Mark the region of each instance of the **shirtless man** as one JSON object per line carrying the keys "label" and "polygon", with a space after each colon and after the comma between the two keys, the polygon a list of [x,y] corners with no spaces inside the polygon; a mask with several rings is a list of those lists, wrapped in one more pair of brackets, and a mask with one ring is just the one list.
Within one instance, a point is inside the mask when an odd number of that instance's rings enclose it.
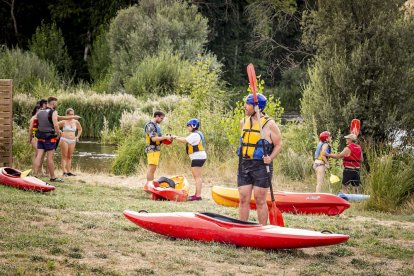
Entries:
{"label": "shirtless man", "polygon": [[[239,215],[241,220],[247,221],[249,217],[250,205],[250,199],[253,192],[256,204],[257,214],[259,223],[263,225],[267,225],[268,215],[268,211],[266,197],[269,189],[272,172],[272,162],[280,152],[282,146],[281,133],[275,121],[264,114],[263,111],[266,106],[267,100],[265,96],[258,94],[258,105],[260,112],[260,118],[264,136],[264,146],[267,152],[263,152],[263,148],[257,115],[254,110],[254,102],[253,95],[251,94],[246,98],[244,107],[246,116],[241,122],[241,127],[242,131],[241,138],[241,143],[238,150],[239,158],[238,178],[237,180],[240,199],[239,208]],[[267,174],[266,165],[270,165],[271,174]]]}

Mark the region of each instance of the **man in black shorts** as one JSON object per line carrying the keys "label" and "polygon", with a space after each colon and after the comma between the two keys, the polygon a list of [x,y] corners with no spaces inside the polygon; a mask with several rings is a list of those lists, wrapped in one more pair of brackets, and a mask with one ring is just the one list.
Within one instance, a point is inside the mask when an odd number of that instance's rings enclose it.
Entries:
{"label": "man in black shorts", "polygon": [[[256,204],[258,222],[263,225],[267,224],[268,216],[268,211],[266,198],[270,185],[271,178],[266,169],[266,165],[270,166],[272,173],[272,162],[280,152],[282,144],[281,135],[280,131],[275,121],[267,116],[262,111],[266,106],[267,100],[265,96],[258,94],[258,106],[261,112],[260,117],[264,139],[262,141],[258,121],[254,109],[254,100],[251,93],[246,99],[244,107],[246,116],[241,122],[242,135],[241,136],[241,142],[238,151],[240,157],[237,182],[240,199],[239,208],[239,215],[241,220],[247,221],[249,217],[250,205],[250,200],[253,193]],[[263,142],[266,150],[263,153]]]}

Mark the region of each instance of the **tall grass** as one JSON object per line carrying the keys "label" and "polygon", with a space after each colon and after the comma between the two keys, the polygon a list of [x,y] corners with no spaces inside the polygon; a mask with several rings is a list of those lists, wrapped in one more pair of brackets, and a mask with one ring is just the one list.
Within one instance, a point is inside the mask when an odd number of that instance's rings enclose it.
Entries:
{"label": "tall grass", "polygon": [[13,128],[13,144],[12,148],[13,158],[13,167],[23,169],[31,166],[33,155],[34,157],[34,150],[28,142],[28,130],[20,127],[14,123]]}
{"label": "tall grass", "polygon": [[[65,90],[57,90],[53,96],[58,97],[58,106],[57,110],[60,115],[64,115],[67,108],[73,108],[76,114],[81,116],[80,120],[83,130],[83,136],[88,137],[100,137],[101,132],[104,128],[104,121],[106,120],[110,129],[117,128],[120,124],[120,119],[124,111],[129,111],[133,110],[139,105],[139,101],[132,96],[127,94],[98,94],[94,92],[80,90],[72,92]],[[31,96],[16,94],[13,99],[13,110],[15,122],[22,127],[26,127],[31,116],[31,112],[35,104],[38,99]]]}
{"label": "tall grass", "polygon": [[398,210],[403,205],[413,201],[414,195],[414,156],[410,154],[406,154],[385,150],[381,150],[379,153],[372,150],[369,153],[371,162],[370,167],[370,171],[366,178],[366,187],[367,191],[371,196],[370,200],[367,205],[368,209],[372,209],[390,212]]}

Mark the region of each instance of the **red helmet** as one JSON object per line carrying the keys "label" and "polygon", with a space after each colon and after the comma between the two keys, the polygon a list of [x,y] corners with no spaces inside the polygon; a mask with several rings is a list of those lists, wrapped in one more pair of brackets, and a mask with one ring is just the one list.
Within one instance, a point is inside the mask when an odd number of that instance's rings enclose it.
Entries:
{"label": "red helmet", "polygon": [[330,132],[326,131],[322,131],[324,132],[320,133],[319,138],[321,142],[325,142],[328,138],[330,136],[331,136]]}

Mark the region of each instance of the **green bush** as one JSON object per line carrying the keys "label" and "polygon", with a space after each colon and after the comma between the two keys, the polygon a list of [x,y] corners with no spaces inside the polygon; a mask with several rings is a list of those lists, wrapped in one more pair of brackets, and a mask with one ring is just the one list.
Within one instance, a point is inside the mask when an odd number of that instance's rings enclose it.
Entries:
{"label": "green bush", "polygon": [[50,25],[42,23],[40,26],[36,28],[36,32],[33,35],[30,41],[29,46],[30,51],[35,54],[40,58],[54,64],[58,71],[65,76],[69,76],[71,70],[71,66],[72,62],[67,49],[62,32],[56,25],[54,22]]}
{"label": "green bush", "polygon": [[180,83],[180,80],[185,77],[187,72],[186,68],[190,67],[190,63],[181,59],[180,55],[176,55],[166,52],[162,52],[157,55],[149,56],[145,57],[140,64],[136,67],[134,75],[126,82],[125,88],[126,92],[137,96],[154,95],[164,96],[176,92]]}
{"label": "green bush", "polygon": [[130,175],[135,173],[138,166],[144,161],[146,156],[145,151],[145,145],[146,145],[144,137],[143,130],[139,128],[135,128],[133,132],[127,136],[125,138],[121,143],[118,149],[116,157],[112,165],[112,172],[117,175]]}
{"label": "green bush", "polygon": [[4,47],[0,47],[0,72],[1,78],[8,79],[13,79],[14,91],[20,93],[32,94],[35,87],[41,85],[46,85],[53,88],[57,87],[59,83],[59,78],[56,70],[54,66],[46,61],[42,60],[34,54],[30,52],[25,52],[19,49],[14,49],[10,50]]}
{"label": "green bush", "polygon": [[293,180],[298,180],[302,181],[313,173],[312,165],[313,163],[313,157],[308,154],[300,153],[295,152],[292,148],[284,147],[282,151],[277,159],[276,165],[280,172],[285,176]]}
{"label": "green bush", "polygon": [[395,211],[406,203],[413,201],[414,195],[414,156],[411,154],[405,154],[382,149],[379,154],[372,150],[369,151],[370,171],[366,178],[365,185],[365,191],[369,193],[371,197],[367,205],[368,208],[387,212],[391,212]]}

